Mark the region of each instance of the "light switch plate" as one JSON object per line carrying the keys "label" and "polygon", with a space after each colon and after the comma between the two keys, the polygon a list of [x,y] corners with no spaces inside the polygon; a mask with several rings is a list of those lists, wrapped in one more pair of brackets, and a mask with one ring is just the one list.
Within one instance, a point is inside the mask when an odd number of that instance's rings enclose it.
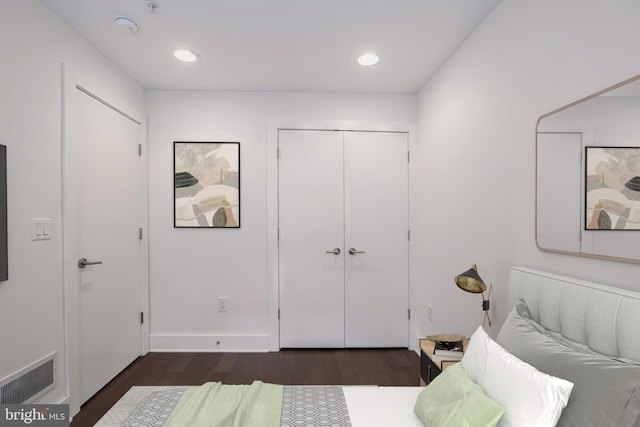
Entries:
{"label": "light switch plate", "polygon": [[51,218],[32,218],[32,241],[43,240],[47,240],[51,239],[51,234],[52,230],[51,225]]}

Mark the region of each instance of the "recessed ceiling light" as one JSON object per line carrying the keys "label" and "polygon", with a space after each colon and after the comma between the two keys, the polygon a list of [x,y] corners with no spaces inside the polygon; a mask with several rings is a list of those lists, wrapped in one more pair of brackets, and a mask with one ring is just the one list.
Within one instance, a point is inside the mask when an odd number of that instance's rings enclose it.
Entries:
{"label": "recessed ceiling light", "polygon": [[185,62],[195,62],[199,60],[200,59],[199,55],[195,52],[191,50],[187,49],[178,49],[174,51],[174,56],[178,59]]}
{"label": "recessed ceiling light", "polygon": [[379,62],[379,57],[376,55],[372,53],[366,53],[364,54],[358,58],[358,63],[363,66],[370,66],[374,65]]}

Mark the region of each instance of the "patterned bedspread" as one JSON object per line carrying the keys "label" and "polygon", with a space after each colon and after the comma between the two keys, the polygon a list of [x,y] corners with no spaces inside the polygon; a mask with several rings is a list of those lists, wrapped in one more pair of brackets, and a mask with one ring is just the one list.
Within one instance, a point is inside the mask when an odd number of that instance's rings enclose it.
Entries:
{"label": "patterned bedspread", "polygon": [[[302,425],[309,426],[329,426],[351,427],[349,415],[342,387],[336,386],[283,386],[282,408],[280,422],[281,427],[290,427]],[[188,387],[169,386],[167,387],[133,387],[96,425],[100,427],[114,427],[118,426],[135,427],[150,427],[163,426],[182,397]]]}

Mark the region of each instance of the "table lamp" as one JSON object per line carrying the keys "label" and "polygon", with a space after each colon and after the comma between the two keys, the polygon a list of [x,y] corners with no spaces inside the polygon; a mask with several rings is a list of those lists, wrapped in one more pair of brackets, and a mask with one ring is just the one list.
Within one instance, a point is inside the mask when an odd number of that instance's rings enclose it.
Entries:
{"label": "table lamp", "polygon": [[486,285],[480,277],[478,273],[476,264],[473,264],[471,268],[457,276],[454,279],[457,286],[465,291],[472,293],[480,293],[483,299],[482,308],[484,312],[483,327],[487,322],[490,328],[492,324],[488,313],[490,306],[490,300],[492,289],[492,285],[490,285],[487,299],[484,298],[484,293],[487,289]]}

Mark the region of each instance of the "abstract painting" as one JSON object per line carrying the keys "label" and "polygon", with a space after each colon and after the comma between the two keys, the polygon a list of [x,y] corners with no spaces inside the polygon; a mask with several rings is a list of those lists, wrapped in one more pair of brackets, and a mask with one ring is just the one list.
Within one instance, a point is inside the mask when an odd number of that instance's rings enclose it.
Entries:
{"label": "abstract painting", "polygon": [[586,147],[585,180],[585,230],[640,230],[640,147]]}
{"label": "abstract painting", "polygon": [[240,142],[174,142],[174,228],[240,228]]}

